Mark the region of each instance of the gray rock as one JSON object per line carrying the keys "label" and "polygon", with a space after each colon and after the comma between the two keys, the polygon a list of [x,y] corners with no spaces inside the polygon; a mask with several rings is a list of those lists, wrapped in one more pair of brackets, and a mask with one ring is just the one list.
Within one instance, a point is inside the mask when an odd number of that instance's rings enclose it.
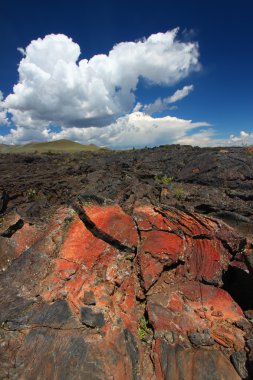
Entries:
{"label": "gray rock", "polygon": [[242,379],[247,379],[248,377],[248,372],[246,368],[246,364],[247,358],[246,354],[243,350],[242,352],[236,352],[231,355],[231,361],[235,368],[238,373]]}
{"label": "gray rock", "polygon": [[214,340],[213,339],[210,335],[210,333],[208,329],[206,329],[200,332],[193,332],[188,335],[190,341],[193,345],[197,347],[204,346],[210,346],[214,344]]}
{"label": "gray rock", "polygon": [[93,291],[84,291],[83,300],[84,304],[89,305],[96,305],[96,302],[95,297]]}
{"label": "gray rock", "polygon": [[81,322],[87,326],[90,327],[94,328],[96,327],[101,328],[105,323],[104,316],[102,312],[98,312],[89,307],[82,307],[80,308],[81,318]]}

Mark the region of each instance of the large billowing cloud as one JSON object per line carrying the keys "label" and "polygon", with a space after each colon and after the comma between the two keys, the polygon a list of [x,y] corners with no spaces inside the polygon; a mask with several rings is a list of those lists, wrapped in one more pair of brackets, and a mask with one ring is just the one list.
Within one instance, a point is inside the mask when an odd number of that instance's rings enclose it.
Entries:
{"label": "large billowing cloud", "polygon": [[123,42],[114,46],[108,55],[95,55],[90,60],[84,59],[78,61],[80,54],[80,46],[64,35],[48,35],[43,39],[33,40],[25,50],[25,56],[19,64],[19,83],[13,87],[13,93],[5,99],[5,106],[12,112],[15,124],[25,126],[33,121],[40,120],[53,122],[65,126],[85,127],[106,125],[118,117],[130,112],[135,100],[134,94],[140,77],[144,78],[151,83],[156,84],[171,85],[188,76],[191,71],[199,69],[197,44],[181,42],[176,39],[177,29],[168,32],[155,34],[146,39],[135,42]]}
{"label": "large billowing cloud", "polygon": [[[177,38],[178,28],[164,33],[153,34],[149,38],[133,42],[123,42],[114,46],[108,55],[102,54],[93,56],[90,60],[79,58],[81,53],[79,45],[63,34],[51,34],[42,39],[33,40],[26,49],[19,49],[23,56],[18,66],[19,82],[13,87],[13,93],[7,96],[0,104],[0,123],[7,124],[6,113],[12,114],[12,122],[15,126],[7,136],[1,136],[0,141],[18,143],[33,140],[41,141],[50,139],[69,138],[87,143],[93,142],[102,145],[124,147],[151,145],[173,142],[176,138],[183,138],[191,128],[208,125],[204,123],[197,123],[172,117],[156,118],[149,116],[188,95],[193,88],[192,84],[184,87],[168,97],[148,105],[136,105],[135,93],[140,77],[151,85],[170,86],[187,77],[193,71],[200,70],[198,44],[194,42],[182,42]],[[57,125],[60,129],[59,133],[51,132],[52,125]],[[139,108],[143,112],[135,112]]]}
{"label": "large billowing cloud", "polygon": [[7,114],[6,112],[1,110],[1,107],[0,110],[0,126],[3,125],[7,125],[8,123]]}

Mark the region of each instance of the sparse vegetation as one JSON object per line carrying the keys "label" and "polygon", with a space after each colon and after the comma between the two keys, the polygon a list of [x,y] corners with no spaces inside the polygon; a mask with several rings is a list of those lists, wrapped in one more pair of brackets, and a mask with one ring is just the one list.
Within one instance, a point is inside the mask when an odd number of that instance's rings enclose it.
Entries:
{"label": "sparse vegetation", "polygon": [[28,198],[28,199],[32,201],[36,199],[38,195],[36,190],[31,188],[27,190],[26,194]]}
{"label": "sparse vegetation", "polygon": [[165,175],[161,176],[156,175],[155,178],[154,177],[156,183],[161,184],[165,186],[168,186],[173,184],[174,178],[173,176],[168,177],[168,176]]}
{"label": "sparse vegetation", "polygon": [[166,187],[170,190],[172,195],[179,201],[184,199],[185,197],[185,190],[182,184],[175,184],[174,181],[174,177],[172,176],[165,176],[167,175],[160,176],[156,175],[155,178],[154,177],[156,183]]}
{"label": "sparse vegetation", "polygon": [[150,329],[148,327],[148,322],[146,318],[144,317],[146,316],[142,316],[139,321],[139,327],[138,331],[139,337],[142,341],[144,341],[146,337],[150,332]]}
{"label": "sparse vegetation", "polygon": [[181,185],[176,185],[178,186],[173,187],[173,191],[174,195],[178,201],[183,200],[185,197],[185,191],[183,186]]}

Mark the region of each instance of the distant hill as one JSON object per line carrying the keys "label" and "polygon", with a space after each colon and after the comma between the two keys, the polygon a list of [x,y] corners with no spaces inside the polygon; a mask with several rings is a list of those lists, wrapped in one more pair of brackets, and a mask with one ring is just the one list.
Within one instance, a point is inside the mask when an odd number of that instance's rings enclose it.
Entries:
{"label": "distant hill", "polygon": [[4,144],[0,144],[0,153],[5,153],[9,151],[9,148],[10,150],[12,146]]}
{"label": "distant hill", "polygon": [[0,144],[0,153],[49,153],[47,152],[56,153],[72,153],[84,151],[102,151],[107,148],[101,148],[93,144],[85,145],[69,140],[56,140],[58,141],[44,142],[39,143],[37,142],[33,142],[28,144],[22,145],[10,145]]}

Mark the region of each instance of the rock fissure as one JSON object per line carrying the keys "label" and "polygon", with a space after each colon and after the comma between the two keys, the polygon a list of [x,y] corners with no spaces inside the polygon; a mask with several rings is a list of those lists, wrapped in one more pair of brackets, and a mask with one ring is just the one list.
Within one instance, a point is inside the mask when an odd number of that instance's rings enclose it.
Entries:
{"label": "rock fissure", "polygon": [[218,236],[219,241],[220,241],[223,246],[232,256],[233,258],[236,254],[237,252],[238,254],[238,250],[237,249],[233,249],[229,243],[229,242],[224,239],[222,239],[222,238]]}
{"label": "rock fissure", "polygon": [[196,234],[198,235],[193,235],[192,238],[197,240],[199,239],[203,240],[201,239],[213,240],[213,237],[207,234]]}
{"label": "rock fissure", "polygon": [[8,229],[0,234],[0,236],[4,237],[5,238],[11,238],[13,234],[14,234],[24,226],[24,223],[23,219],[19,219],[17,222],[9,227],[8,228]]}
{"label": "rock fissure", "polygon": [[[243,269],[234,265],[232,266],[230,265],[227,271],[223,275],[223,283],[224,283],[222,288],[227,291],[239,306],[245,311],[249,310],[253,310],[253,298],[252,294],[253,284],[253,273],[247,272]],[[243,292],[240,290],[243,289]]]}
{"label": "rock fissure", "polygon": [[97,227],[95,223],[92,221],[84,210],[79,204],[73,202],[72,206],[73,210],[77,213],[80,219],[84,224],[87,229],[96,237],[104,241],[120,251],[131,253],[136,253],[136,247],[133,247],[127,246],[111,236]]}

